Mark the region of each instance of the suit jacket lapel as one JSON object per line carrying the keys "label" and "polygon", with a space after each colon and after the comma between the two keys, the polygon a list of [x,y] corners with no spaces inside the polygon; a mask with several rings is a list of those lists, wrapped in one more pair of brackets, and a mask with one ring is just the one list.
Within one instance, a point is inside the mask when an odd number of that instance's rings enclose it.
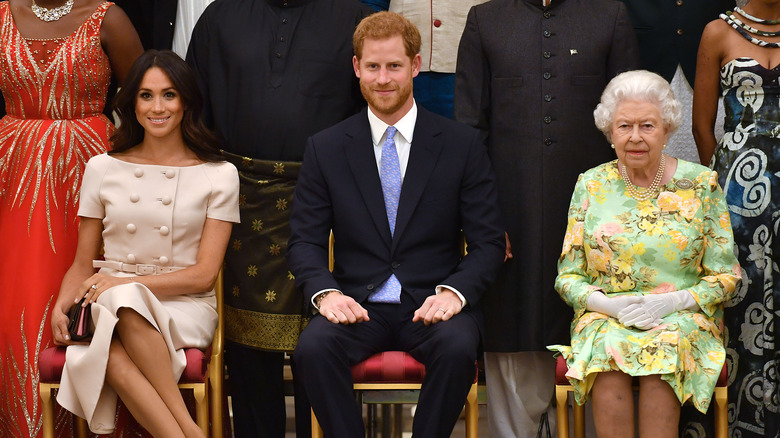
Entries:
{"label": "suit jacket lapel", "polygon": [[399,238],[403,233],[419,201],[431,175],[443,145],[438,137],[441,131],[431,114],[418,105],[418,115],[415,125],[414,136],[400,197],[392,248],[394,250]]}
{"label": "suit jacket lapel", "polygon": [[352,172],[367,208],[379,233],[390,246],[391,236],[385,208],[383,194],[379,177],[370,129],[365,108],[353,125],[348,129],[346,134],[350,139],[345,146],[345,154]]}

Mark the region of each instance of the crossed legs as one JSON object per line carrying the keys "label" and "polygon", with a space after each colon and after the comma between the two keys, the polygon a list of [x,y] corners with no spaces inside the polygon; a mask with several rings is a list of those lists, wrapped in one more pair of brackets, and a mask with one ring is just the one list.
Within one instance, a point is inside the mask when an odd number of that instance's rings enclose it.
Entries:
{"label": "crossed legs", "polygon": [[205,436],[192,419],[185,405],[172,372],[169,352],[161,335],[145,318],[130,308],[122,308],[117,312],[118,320],[115,334],[110,347],[106,376],[107,383],[114,389],[137,421],[155,437],[171,437],[200,438]]}
{"label": "crossed legs", "polygon": [[[593,415],[598,437],[619,437],[633,438],[635,434],[634,407],[632,387],[632,377],[619,371],[598,373],[592,389]],[[680,411],[680,403],[669,384],[664,381],[657,375],[639,377],[640,388],[638,405],[639,429],[639,437],[668,437],[672,438],[677,436]]]}

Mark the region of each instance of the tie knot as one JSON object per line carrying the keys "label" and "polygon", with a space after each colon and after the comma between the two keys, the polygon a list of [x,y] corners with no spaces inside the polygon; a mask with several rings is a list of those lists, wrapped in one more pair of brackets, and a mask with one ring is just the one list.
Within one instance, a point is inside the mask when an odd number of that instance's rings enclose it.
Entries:
{"label": "tie knot", "polygon": [[394,136],[398,129],[393,126],[389,126],[386,130],[386,141],[394,142]]}

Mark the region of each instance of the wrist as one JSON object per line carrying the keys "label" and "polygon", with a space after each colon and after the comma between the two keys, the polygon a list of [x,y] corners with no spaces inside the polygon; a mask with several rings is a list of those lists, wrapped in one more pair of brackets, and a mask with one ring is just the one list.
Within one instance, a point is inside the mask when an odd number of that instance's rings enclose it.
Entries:
{"label": "wrist", "polygon": [[321,293],[317,296],[314,299],[314,305],[317,310],[319,310],[321,305],[321,303],[326,296],[332,293],[335,293],[342,294],[340,291],[336,290],[328,290]]}

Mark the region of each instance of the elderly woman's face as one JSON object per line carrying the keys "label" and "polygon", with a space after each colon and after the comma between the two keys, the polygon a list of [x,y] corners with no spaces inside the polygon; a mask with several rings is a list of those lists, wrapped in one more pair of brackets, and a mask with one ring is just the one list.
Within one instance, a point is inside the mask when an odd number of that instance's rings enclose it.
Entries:
{"label": "elderly woman's face", "polygon": [[629,169],[638,170],[647,169],[652,171],[660,160],[664,146],[668,139],[668,129],[663,121],[658,107],[653,102],[634,100],[627,100],[618,104],[614,114],[611,130],[611,138],[614,145],[618,159]]}

